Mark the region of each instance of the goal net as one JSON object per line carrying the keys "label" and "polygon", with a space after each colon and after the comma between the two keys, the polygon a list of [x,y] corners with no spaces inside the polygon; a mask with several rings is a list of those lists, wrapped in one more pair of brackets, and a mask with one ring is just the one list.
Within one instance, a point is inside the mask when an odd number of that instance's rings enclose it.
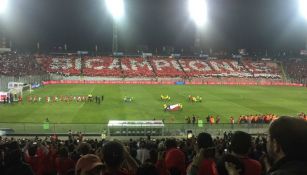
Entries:
{"label": "goal net", "polygon": [[10,90],[8,91],[10,95],[13,99],[13,101],[18,101],[19,99],[19,97],[23,97],[23,94],[27,91],[29,91],[31,93],[33,91],[30,84],[28,84],[18,83],[17,87],[16,85],[14,86],[10,86],[12,87],[8,89]]}

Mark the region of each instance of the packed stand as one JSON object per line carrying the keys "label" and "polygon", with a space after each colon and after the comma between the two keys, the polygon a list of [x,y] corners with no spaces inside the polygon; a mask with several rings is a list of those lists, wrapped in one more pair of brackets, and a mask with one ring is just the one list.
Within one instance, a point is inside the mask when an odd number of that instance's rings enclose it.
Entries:
{"label": "packed stand", "polygon": [[177,60],[173,58],[159,57],[150,57],[149,60],[155,72],[158,77],[186,77],[186,75],[182,69],[181,66]]}
{"label": "packed stand", "polygon": [[221,137],[214,138],[208,133],[201,133],[196,137],[190,137],[186,139],[174,139],[170,138],[164,139],[144,139],[124,141],[91,140],[85,140],[80,134],[77,139],[70,135],[68,140],[62,141],[58,139],[54,136],[49,139],[41,140],[37,138],[33,140],[1,138],[1,151],[3,156],[1,157],[0,172],[5,175],[14,174],[35,175],[54,174],[63,175],[67,174],[108,175],[220,175],[255,175],[266,174],[273,175],[286,174],[297,175],[307,174],[307,140],[306,136],[307,130],[307,123],[303,120],[291,117],[281,117],[270,124],[268,131],[268,135],[253,137],[247,133],[240,131],[226,133]]}
{"label": "packed stand", "polygon": [[292,78],[296,79],[297,80],[302,80],[307,79],[307,61],[305,60],[297,59],[293,59],[295,60],[289,60],[284,62],[285,70],[286,70],[288,75]]}
{"label": "packed stand", "polygon": [[36,59],[38,63],[40,63],[43,68],[49,73],[55,73],[68,76],[79,75],[80,75],[81,71],[81,59],[76,56],[51,56],[41,55],[43,56],[38,56]]}
{"label": "packed stand", "polygon": [[258,77],[273,78],[277,78],[277,79],[281,78],[281,72],[279,66],[276,62],[268,61],[257,61],[247,60],[243,60],[242,63],[247,70],[254,76],[252,77]]}
{"label": "packed stand", "polygon": [[87,56],[83,58],[84,64],[84,66],[82,70],[83,71],[83,75],[90,76],[104,76],[121,77],[122,75],[122,71],[121,66],[120,59],[111,57],[104,57],[100,56],[92,57]]}
{"label": "packed stand", "polygon": [[146,59],[141,57],[133,58],[126,57],[121,59],[121,66],[125,77],[155,77],[155,75],[153,71],[153,69],[150,64]]}
{"label": "packed stand", "polygon": [[251,73],[248,72],[244,67],[244,66],[239,64],[238,61],[233,60],[229,59],[217,59],[211,60],[191,59],[180,59],[179,61],[184,70],[188,76],[193,77],[252,77]]}
{"label": "packed stand", "polygon": [[[157,56],[145,58],[139,57],[123,57],[117,58],[109,56],[83,56],[81,57],[77,55],[36,55],[34,60],[31,55],[24,55],[9,53],[0,56],[0,73],[4,75],[31,75],[40,74],[43,72],[54,73],[67,76],[78,76],[82,75],[86,76],[119,77],[127,77],[131,78],[136,77],[168,77],[173,78],[177,77],[184,78],[204,78],[208,77],[212,78],[216,77],[219,78],[223,77],[228,78],[256,78],[277,79],[281,79],[281,72],[277,63],[270,61],[253,61],[246,59],[241,61],[230,59],[206,59],[206,60],[198,58],[179,58],[159,57]],[[304,64],[301,64],[297,72],[296,71],[297,76],[306,74]],[[296,66],[290,66],[288,70],[292,70]]]}
{"label": "packed stand", "polygon": [[16,76],[35,75],[39,75],[43,73],[44,73],[40,65],[39,66],[33,56],[26,54],[22,54],[9,53],[5,54],[1,54],[0,57],[0,75],[12,76]]}

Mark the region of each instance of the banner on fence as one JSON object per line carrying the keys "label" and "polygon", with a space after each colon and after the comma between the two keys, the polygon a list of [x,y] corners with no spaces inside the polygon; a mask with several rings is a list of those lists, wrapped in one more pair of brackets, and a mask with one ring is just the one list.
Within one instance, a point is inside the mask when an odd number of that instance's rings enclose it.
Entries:
{"label": "banner on fence", "polygon": [[[155,81],[96,81],[76,80],[52,80],[50,81],[45,81],[44,80],[43,85],[56,84],[157,84],[170,85],[177,84],[177,81],[163,81],[159,82]],[[227,82],[207,81],[192,81],[190,82],[184,82],[184,84],[191,85],[232,85],[251,86],[249,85],[258,86],[292,86],[301,87],[304,85],[302,84],[294,83],[274,82],[247,82]]]}

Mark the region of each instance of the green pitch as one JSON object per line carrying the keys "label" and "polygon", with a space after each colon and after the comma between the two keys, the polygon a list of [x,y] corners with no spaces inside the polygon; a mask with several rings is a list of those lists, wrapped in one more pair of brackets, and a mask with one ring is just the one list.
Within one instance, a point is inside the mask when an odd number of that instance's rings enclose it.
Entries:
{"label": "green pitch", "polygon": [[[27,122],[42,123],[48,117],[51,123],[107,123],[109,119],[116,120],[140,120],[163,119],[167,122],[185,123],[184,116],[191,116],[194,114],[201,117],[204,121],[207,115],[220,115],[223,122],[229,122],[229,116],[233,115],[235,119],[242,114],[251,114],[274,113],[280,115],[295,115],[301,112],[307,112],[307,89],[300,87],[271,87],[249,86],[221,86],[155,85],[50,85],[35,90],[30,94],[43,97],[43,102],[33,103],[28,103],[26,99],[29,94],[26,94],[22,104],[0,105],[0,122]],[[87,95],[90,93],[101,96],[104,95],[104,100],[100,104],[85,102],[61,102],[49,103],[45,102],[45,96],[58,96],[65,95],[72,96]],[[166,104],[172,104],[181,103],[183,106],[183,110],[174,112],[164,112],[163,107],[164,102],[159,99],[161,94],[170,96],[171,100]],[[201,96],[203,100],[201,103],[193,103],[188,101],[188,95],[197,96]],[[134,97],[134,100],[130,103],[123,102],[124,96]]]}

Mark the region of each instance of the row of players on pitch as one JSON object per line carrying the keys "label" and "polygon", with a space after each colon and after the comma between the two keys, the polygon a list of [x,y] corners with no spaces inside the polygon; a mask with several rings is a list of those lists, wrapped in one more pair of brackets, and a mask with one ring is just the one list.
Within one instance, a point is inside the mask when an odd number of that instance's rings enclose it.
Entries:
{"label": "row of players on pitch", "polygon": [[[202,97],[200,96],[195,96],[189,95],[188,98],[189,101],[192,102],[202,102]],[[162,95],[161,93],[160,99],[164,101],[170,101],[171,99],[172,98],[168,95]]]}
{"label": "row of players on pitch", "polygon": [[[97,103],[104,100],[104,96],[95,96],[94,98],[92,94],[87,95],[89,96],[48,96],[44,97],[38,96],[28,96],[27,98],[27,102],[42,102],[45,97],[45,102],[57,102],[61,101],[68,102],[74,102],[72,101],[79,102],[91,102],[95,101]],[[188,98],[189,101],[194,102],[202,102],[202,97],[198,96],[193,96],[189,95]],[[170,101],[170,99],[171,99],[169,95],[161,95],[161,100],[166,101]],[[129,97],[125,96],[123,100],[126,102],[130,102],[134,100],[134,97]],[[18,100],[21,101],[22,101],[22,99]]]}
{"label": "row of players on pitch", "polygon": [[48,96],[44,97],[38,96],[28,96],[27,98],[27,102],[31,102],[33,103],[37,102],[41,102],[45,100],[45,102],[49,103],[54,102],[92,102],[99,103],[103,101],[104,100],[104,96],[94,96],[91,94],[87,95],[89,96]]}

